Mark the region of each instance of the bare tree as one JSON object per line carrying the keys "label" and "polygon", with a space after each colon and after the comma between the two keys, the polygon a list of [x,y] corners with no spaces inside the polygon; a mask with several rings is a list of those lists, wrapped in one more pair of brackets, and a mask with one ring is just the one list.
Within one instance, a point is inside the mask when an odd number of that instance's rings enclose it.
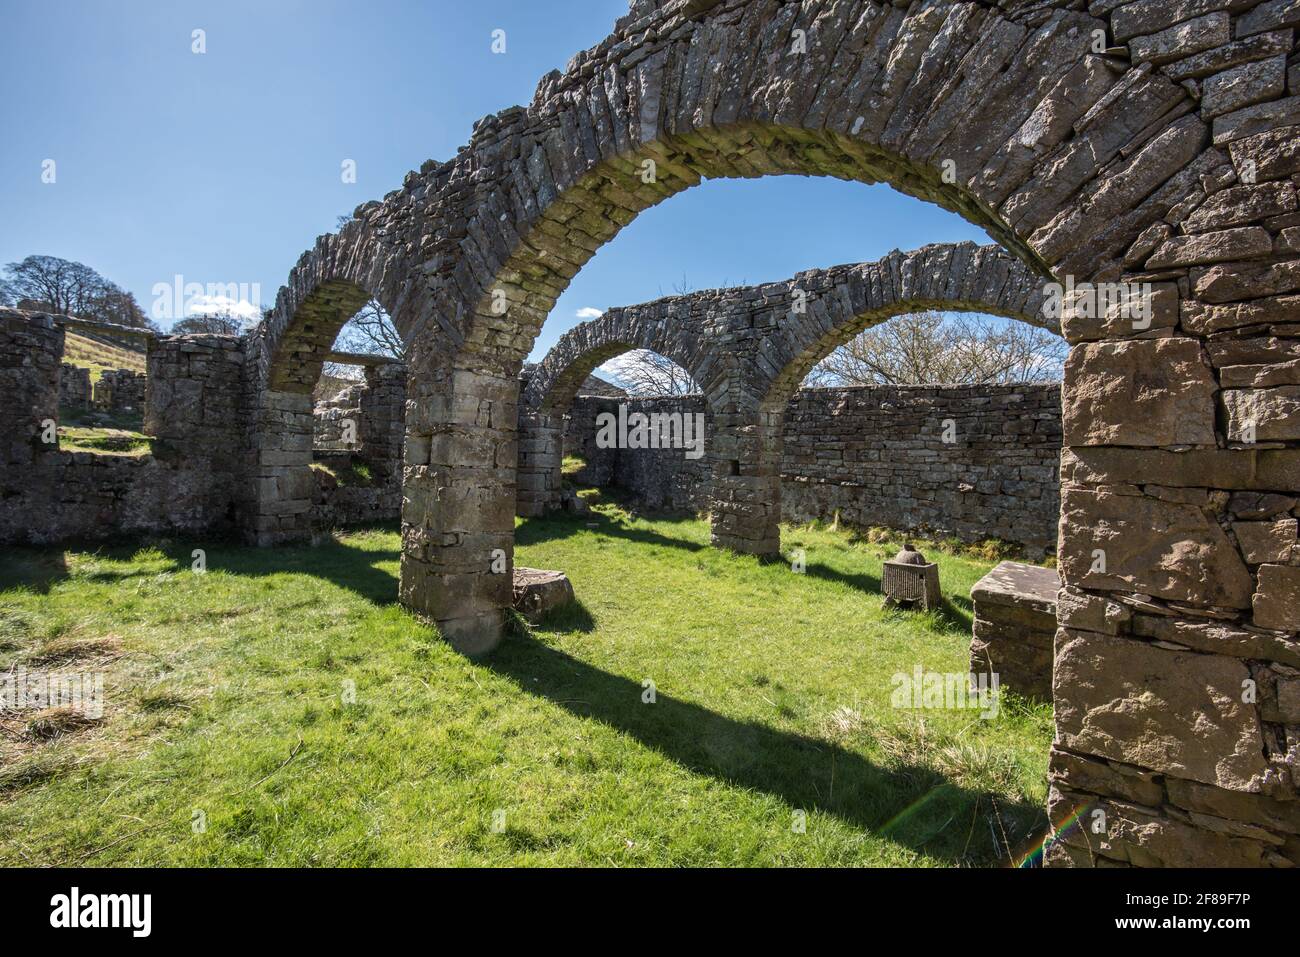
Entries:
{"label": "bare tree", "polygon": [[629,352],[611,361],[604,367],[632,396],[677,396],[697,393],[701,390],[688,373],[674,362],[652,351],[642,349]]}
{"label": "bare tree", "polygon": [[[341,329],[336,339],[336,346],[340,351],[387,356],[399,360],[405,360],[406,346],[391,319],[378,301],[372,297],[361,308]],[[336,228],[341,229],[355,218],[350,214],[337,216]]]}
{"label": "bare tree", "polygon": [[357,353],[381,355],[400,360],[405,360],[406,347],[390,318],[377,300],[371,298],[340,330],[336,343],[340,350]]}
{"label": "bare tree", "polygon": [[1068,347],[1063,339],[1050,331],[1015,321],[1002,322],[986,316],[923,312],[894,318],[862,332],[819,362],[804,382],[811,386],[841,386],[895,384],[987,384],[1059,381]]}
{"label": "bare tree", "polygon": [[85,264],[48,255],[30,255],[20,262],[9,263],[4,268],[4,279],[0,281],[0,303],[13,304],[28,300],[56,314],[74,316],[90,320],[142,328],[152,326],[133,296]]}
{"label": "bare tree", "polygon": [[178,335],[203,333],[241,336],[247,329],[246,323],[228,311],[190,316],[176,322],[171,329],[171,334]]}

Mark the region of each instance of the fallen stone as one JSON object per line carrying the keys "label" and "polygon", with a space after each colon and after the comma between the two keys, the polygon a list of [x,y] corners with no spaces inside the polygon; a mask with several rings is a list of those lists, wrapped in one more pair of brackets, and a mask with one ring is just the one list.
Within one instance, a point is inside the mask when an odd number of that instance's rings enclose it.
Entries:
{"label": "fallen stone", "polygon": [[532,623],[539,621],[551,610],[565,605],[574,600],[574,592],[570,581],[563,572],[544,570],[515,566],[513,577],[513,607]]}

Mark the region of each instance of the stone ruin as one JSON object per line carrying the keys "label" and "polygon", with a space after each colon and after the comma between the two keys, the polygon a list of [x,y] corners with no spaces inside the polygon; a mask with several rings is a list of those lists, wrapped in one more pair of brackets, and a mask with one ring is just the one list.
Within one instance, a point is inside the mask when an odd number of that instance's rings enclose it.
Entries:
{"label": "stone ruin", "polygon": [[[466,653],[486,653],[501,639],[513,578],[492,556],[512,556],[517,493],[523,476],[546,474],[520,453],[521,429],[554,429],[547,407],[521,409],[519,370],[556,298],[596,251],[643,210],[709,178],[799,174],[883,183],[947,208],[985,230],[1034,281],[1074,291],[1060,328],[1072,347],[1062,386],[1060,572],[1053,668],[1056,733],[1050,761],[1048,865],[1292,865],[1300,862],[1300,567],[1295,535],[1300,489],[1300,100],[1294,0],[1045,0],[1036,3],[731,0],[639,0],[604,41],[542,78],[532,102],[482,119],[455,158],[426,164],[301,256],[266,323],[239,344],[183,337],[159,345],[176,378],[150,385],[148,420],[173,456],[132,465],[145,488],[157,488],[206,455],[210,466],[150,505],[183,521],[217,499],[232,507],[230,522],[266,545],[311,535],[313,504],[311,390],[340,325],[374,295],[409,345],[400,598]],[[781,305],[769,313],[773,341],[800,349],[699,358],[717,435],[715,541],[747,552],[775,552],[781,422],[802,356],[839,344],[831,315],[857,315],[879,292],[862,276],[809,292],[806,305],[826,334]],[[51,488],[130,526],[134,481],[102,500],[77,477],[84,463],[39,443],[40,423],[58,410],[56,328],[0,315],[5,467],[0,533],[12,538],[33,518],[45,529]],[[1149,286],[1153,314],[1136,320],[1102,290]],[[211,388],[235,398],[229,419],[202,399]],[[768,391],[746,390],[751,360],[770,382]],[[1071,825],[1102,811],[1104,834]]]}

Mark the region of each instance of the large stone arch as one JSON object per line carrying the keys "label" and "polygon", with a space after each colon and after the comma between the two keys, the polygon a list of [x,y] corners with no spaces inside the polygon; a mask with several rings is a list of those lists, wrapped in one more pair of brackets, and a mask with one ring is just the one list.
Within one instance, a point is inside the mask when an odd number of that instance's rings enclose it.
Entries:
{"label": "large stone arch", "polygon": [[[585,262],[643,209],[709,177],[797,173],[882,182],[960,213],[1028,263],[1064,282],[1152,282],[1161,306],[1146,327],[1114,314],[1069,319],[1063,329],[1072,346],[1064,383],[1063,512],[1058,552],[1063,585],[1055,666],[1051,817],[1062,826],[1048,859],[1079,864],[1295,863],[1300,727],[1290,683],[1300,628],[1295,567],[1246,523],[1287,526],[1300,483],[1300,434],[1292,405],[1300,258],[1294,177],[1300,170],[1300,118],[1285,81],[1300,16],[1283,0],[1178,5],[1152,2],[1075,4],[848,0],[639,0],[608,39],[542,79],[532,103],[485,118],[453,161],[427,164],[375,211],[394,245],[409,252],[421,295],[411,317],[412,377],[408,403],[401,597],[466,652],[483,652],[498,642],[509,597],[517,450],[518,370],[554,300]],[[1243,681],[1263,688],[1259,700],[1242,700]],[[1069,826],[1082,817],[1105,828]]]}
{"label": "large stone arch", "polygon": [[313,427],[312,393],[340,329],[371,297],[378,299],[405,337],[410,331],[404,319],[412,314],[408,299],[419,289],[409,281],[400,260],[388,249],[366,215],[376,213],[379,204],[367,204],[336,234],[324,235],[294,266],[286,285],[279,290],[272,313],[250,333],[247,354],[248,393],[250,404],[250,485],[244,522],[246,536],[258,544],[273,545],[309,537],[309,516],[316,483],[311,471]]}
{"label": "large stone arch", "polygon": [[529,377],[522,396],[520,426],[520,514],[531,515],[559,504],[562,418],[583,380],[601,362],[634,348],[649,348],[674,360],[691,374],[707,398],[711,428],[706,444],[713,478],[710,496],[713,544],[742,552],[774,556],[779,550],[781,444],[786,404],[816,362],[864,329],[898,315],[928,309],[983,312],[1012,318],[1059,332],[1059,320],[1045,313],[1045,278],[997,246],[966,243],[932,245],[908,252],[895,251],[879,261],[801,272],[788,281],[701,292],[615,309],[573,328],[560,339]]}
{"label": "large stone arch", "polygon": [[426,468],[407,473],[403,599],[441,622],[452,639],[468,648],[488,648],[498,639],[509,584],[485,573],[498,549],[511,553],[515,494],[517,372],[554,300],[587,260],[642,210],[708,178],[790,173],[882,182],[960,213],[1040,270],[1117,278],[1132,240],[1196,187],[1198,174],[1223,164],[1188,92],[1169,78],[1093,53],[1094,31],[1108,29],[1107,20],[1037,5],[1006,14],[985,4],[918,2],[905,8],[862,0],[831,4],[752,0],[743,4],[669,3],[620,22],[614,36],[542,80],[532,105],[484,119],[458,158],[414,179],[409,198],[431,197],[423,270],[434,285],[433,316],[447,343],[413,364],[413,399],[431,414],[410,420],[407,447]]}
{"label": "large stone arch", "polygon": [[751,329],[752,343],[740,350],[742,370],[724,408],[715,410],[711,450],[712,482],[710,497],[713,544],[741,552],[769,556],[780,553],[781,469],[786,409],[791,398],[817,362],[864,330],[899,315],[926,310],[969,311],[992,314],[1059,331],[1059,320],[1045,313],[1045,279],[997,246],[962,243],[933,245],[909,252],[894,251],[879,262],[800,273],[782,288],[765,287],[761,296],[742,296],[740,301],[752,304],[734,317],[738,338]]}

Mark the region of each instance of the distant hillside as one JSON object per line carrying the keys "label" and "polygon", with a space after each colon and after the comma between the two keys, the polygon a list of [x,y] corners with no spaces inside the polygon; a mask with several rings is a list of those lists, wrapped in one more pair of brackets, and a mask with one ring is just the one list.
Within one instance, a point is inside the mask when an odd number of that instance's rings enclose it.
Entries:
{"label": "distant hillside", "polygon": [[145,343],[117,339],[66,327],[63,361],[90,370],[92,381],[97,381],[103,371],[113,369],[126,369],[142,373],[146,371]]}

